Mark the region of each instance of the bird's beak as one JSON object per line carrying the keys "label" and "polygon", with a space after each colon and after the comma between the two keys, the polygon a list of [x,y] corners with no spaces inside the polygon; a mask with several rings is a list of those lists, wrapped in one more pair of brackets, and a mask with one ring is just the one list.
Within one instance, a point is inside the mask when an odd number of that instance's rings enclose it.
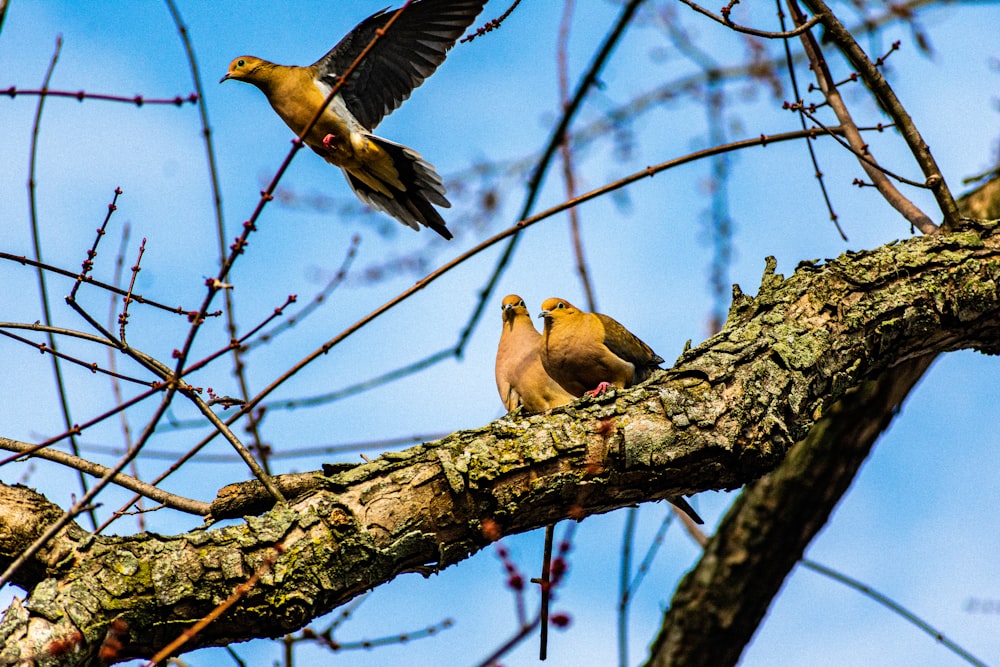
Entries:
{"label": "bird's beak", "polygon": [[230,75],[231,74],[227,72],[219,81],[220,84],[225,81],[231,78]]}
{"label": "bird's beak", "polygon": [[550,311],[546,310],[544,310],[537,316],[540,318],[544,318],[549,315]]}

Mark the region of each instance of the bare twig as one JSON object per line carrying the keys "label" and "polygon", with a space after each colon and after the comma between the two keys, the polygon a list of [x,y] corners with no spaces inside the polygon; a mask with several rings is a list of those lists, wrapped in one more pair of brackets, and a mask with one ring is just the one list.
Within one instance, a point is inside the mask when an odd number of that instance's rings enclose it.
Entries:
{"label": "bare twig", "polygon": [[[132,377],[107,369],[102,368],[95,362],[87,362],[65,353],[59,351],[50,344],[42,343],[37,343],[26,338],[1,329],[8,326],[6,323],[0,323],[0,335],[7,337],[29,346],[33,347],[43,354],[48,353],[57,358],[82,367],[94,373],[98,373],[110,376],[125,381],[149,387],[155,384],[150,381]],[[24,327],[47,332],[51,336],[54,332],[58,332],[60,328],[40,325],[36,326],[19,325]]]}
{"label": "bare twig", "polygon": [[[814,169],[814,173],[830,217],[842,239],[847,242],[847,237],[839,222],[823,177],[823,173],[819,166],[817,155],[811,142],[806,142],[807,149]],[[797,76],[795,70],[790,41],[784,39],[783,44],[786,66],[794,97],[797,100],[802,99],[799,90]],[[782,0],[775,0],[777,11],[782,31],[785,27],[785,16],[782,10]],[[806,129],[807,125],[805,115],[800,113],[799,118],[802,129]]]}
{"label": "bare twig", "polygon": [[121,102],[134,104],[139,107],[146,105],[171,105],[180,107],[187,103],[196,103],[200,97],[193,93],[186,97],[178,96],[171,98],[147,98],[141,95],[137,95],[129,97],[106,94],[87,93],[83,91],[67,91],[49,90],[45,85],[40,89],[23,90],[12,86],[0,91],[0,96],[7,96],[13,98],[19,95],[46,97],[69,98],[79,101],[90,100]]}
{"label": "bare twig", "polygon": [[81,283],[85,282],[92,271],[94,264],[94,259],[97,255],[98,245],[106,233],[107,226],[113,214],[117,209],[117,201],[122,192],[121,188],[115,188],[112,201],[108,206],[108,211],[101,225],[98,229],[92,246],[87,253],[87,258],[82,264],[82,269],[70,293],[74,299]]}
{"label": "bare twig", "polygon": [[[944,218],[943,224],[946,230],[955,226],[960,218],[960,214],[942,173],[929,149],[909,115],[878,68],[867,55],[844,25],[839,20],[823,0],[803,0],[815,16],[820,16],[828,38],[841,50],[875,95],[883,109],[889,114],[900,131],[926,178],[926,184],[934,194]],[[925,233],[931,233],[928,226],[913,222]]]}
{"label": "bare twig", "polygon": [[[538,160],[527,186],[527,195],[518,218],[526,219],[533,208],[541,187],[542,182],[550,164],[572,121],[586,96],[598,82],[598,77],[643,0],[630,0],[622,9],[620,15],[597,51],[590,66],[578,83],[574,96],[554,129],[544,150]],[[461,333],[456,347],[462,351],[480,320],[492,295],[516,248],[518,236],[514,234],[499,258],[490,277],[480,292],[480,298]]]}
{"label": "bare twig", "polygon": [[[568,52],[569,30],[573,14],[574,0],[566,0],[557,43],[557,61],[559,96],[564,112],[568,109],[570,102],[568,98]],[[588,310],[597,311],[596,300],[585,257],[580,227],[578,210],[574,208],[569,210],[571,238],[577,271],[585,294]],[[563,170],[566,198],[571,199],[576,196],[576,187],[571,139],[567,133],[560,143],[560,152]],[[543,632],[545,627],[543,618]]]}
{"label": "bare twig", "polygon": [[[112,283],[120,286],[123,274],[125,253],[130,236],[130,226],[127,222],[123,227],[119,249],[116,255]],[[119,416],[124,447],[124,451],[128,451],[134,444],[128,413],[123,411]],[[111,378],[111,385],[112,395],[116,403],[121,403],[124,399],[121,384],[116,378]],[[113,296],[109,299],[108,319],[106,326],[110,331],[115,320],[116,300]],[[144,531],[146,527],[142,499],[137,504],[137,523],[139,531]],[[117,356],[115,348],[111,347],[108,350],[108,365],[111,370],[117,371]],[[137,460],[133,460],[130,464],[130,471],[132,476],[138,480],[139,476]],[[121,455],[120,451],[117,455]]]}
{"label": "bare twig", "polygon": [[[123,473],[117,473],[111,476],[110,481],[114,484],[140,494],[173,509],[200,516],[207,516],[210,512],[210,504],[176,495]],[[33,445],[0,437],[0,449],[12,452],[22,453],[38,458],[42,458],[74,469],[92,476],[100,478],[108,474],[109,468],[74,455],[49,448],[38,449]]]}
{"label": "bare twig", "polygon": [[[79,272],[72,271],[47,264],[37,260],[32,260],[22,255],[16,255],[0,251],[0,260],[7,260],[25,266],[30,266],[51,273],[74,279],[79,277]],[[130,297],[133,301],[175,314],[193,317],[196,313],[179,306],[169,306],[133,293]],[[94,280],[87,276],[83,282],[105,291],[121,296],[127,296],[126,290],[110,284]],[[218,317],[222,312],[205,313],[204,317]]]}
{"label": "bare twig", "polygon": [[501,25],[519,5],[521,0],[514,0],[510,7],[498,18],[492,19],[482,26],[476,29],[473,33],[461,38],[460,43],[467,43],[472,41],[476,38],[498,29]]}
{"label": "bare twig", "polygon": [[987,664],[973,656],[966,650],[948,638],[940,631],[898,603],[859,581],[840,572],[808,559],[801,559],[799,564],[862,593],[873,600],[889,609],[923,631],[958,656],[975,667],[987,667]]}
{"label": "bare twig", "polygon": [[706,9],[689,0],[679,0],[684,4],[701,14],[738,32],[766,39],[785,39],[797,36],[806,31],[818,23],[822,19],[818,15],[813,17],[806,23],[790,31],[773,32],[754,29],[736,24],[728,18],[728,13],[724,16],[718,16]]}
{"label": "bare twig", "polygon": [[[36,197],[36,169],[40,128],[44,105],[45,97],[40,95],[33,123],[30,148],[28,188],[29,194],[29,211],[33,250],[37,262],[42,263],[42,244]],[[71,432],[73,423],[65,381],[56,347],[55,337],[50,333],[48,337],[48,346],[52,352],[52,368],[57,393],[65,427]],[[37,275],[44,325],[53,325],[44,270],[38,269]],[[61,35],[57,37],[55,48],[43,81],[42,90],[47,90],[60,54],[63,42]],[[74,435],[70,435],[70,448],[75,455],[79,455],[78,444]],[[88,504],[85,509],[93,526],[97,525],[96,516]],[[81,472],[79,480],[82,491],[87,492],[87,480]]]}
{"label": "bare twig", "polygon": [[[871,157],[856,125],[834,82],[818,44],[811,32],[806,32],[801,35],[803,47],[809,58],[821,90],[837,116],[847,140],[856,155],[866,155],[868,159],[860,160],[861,166],[888,203],[892,206],[912,224],[926,234],[934,233],[938,227],[932,220],[890,182],[881,169],[874,166],[875,160]],[[794,0],[789,0],[788,4],[793,20],[796,24],[804,23],[805,19]],[[827,25],[833,13],[819,0],[819,4],[812,8],[815,14],[825,13],[823,25]],[[837,25],[842,25],[834,18]]]}
{"label": "bare twig", "polygon": [[136,278],[140,270],[142,258],[145,252],[146,238],[144,237],[141,242],[135,264],[131,268],[131,277],[128,289],[126,294],[123,298],[123,309],[118,319],[119,327],[119,339],[122,345],[127,345],[125,333],[129,316],[128,309],[132,301],[131,295],[134,289]]}

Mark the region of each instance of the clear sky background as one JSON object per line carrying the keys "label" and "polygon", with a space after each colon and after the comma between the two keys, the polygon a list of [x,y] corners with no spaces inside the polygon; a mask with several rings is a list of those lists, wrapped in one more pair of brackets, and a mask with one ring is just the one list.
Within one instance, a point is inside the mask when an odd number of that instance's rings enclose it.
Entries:
{"label": "clear sky background", "polygon": [[[418,149],[449,182],[455,207],[444,214],[457,238],[447,244],[427,230],[417,234],[358,206],[338,170],[303,150],[282,181],[300,205],[270,204],[231,276],[240,326],[247,331],[294,292],[304,304],[341,265],[353,234],[362,236],[349,279],[313,317],[248,356],[251,390],[258,391],[296,361],[436,267],[513,222],[525,195],[525,177],[486,173],[459,183],[477,167],[528,160],[544,145],[559,109],[555,53],[562,2],[524,2],[499,31],[454,49],[438,73],[380,125],[376,133]],[[988,664],[1000,664],[1000,612],[997,431],[998,361],[970,352],[941,357],[911,397],[807,556],[857,578],[911,609]],[[75,271],[93,241],[116,186],[124,191],[99,254],[95,276],[110,281],[124,224],[132,228],[124,263],[133,264],[140,237],[148,239],[136,291],[162,302],[196,308],[219,259],[198,109],[49,98],[42,117],[36,177],[44,260]],[[578,209],[599,309],[621,321],[671,363],[687,340],[703,341],[713,306],[708,280],[708,164],[703,161],[664,173]],[[523,295],[533,313],[549,295],[585,303],[574,266],[565,216],[530,228],[464,355],[388,386],[315,407],[270,410],[262,429],[275,451],[441,433],[480,426],[503,414],[492,377],[501,299],[508,292]],[[235,4],[180,2],[202,75],[219,169],[228,239],[234,237],[290,147],[291,134],[256,89],[240,83],[215,84],[233,57],[249,53],[287,64],[311,64],[383,1],[277,3],[249,1]],[[767,254],[789,275],[799,261],[870,248],[910,234],[909,227],[872,190],[850,186],[862,173],[853,158],[826,141],[816,144],[847,243],[830,223],[802,143],[775,144],[739,153],[730,164],[729,198],[735,252],[728,280],[755,294]],[[155,98],[190,94],[194,85],[167,7],[159,2],[12,2],[0,33],[0,89],[39,87],[59,34],[64,43],[50,88]],[[862,44],[877,55],[899,38],[903,49],[889,60],[889,78],[957,193],[963,178],[986,171],[997,157],[1000,7],[979,2],[924,11],[918,21],[931,39],[933,54],[920,54],[910,26],[896,25]],[[490,549],[429,579],[409,574],[371,594],[335,636],[342,642],[410,632],[451,617],[456,625],[435,638],[324,659],[322,664],[474,665],[515,630],[514,607],[497,558]],[[965,664],[926,635],[866,598],[808,570],[795,570],[746,653],[742,664],[932,666]],[[421,359],[456,342],[500,253],[497,247],[462,265],[298,374],[271,398],[288,401],[323,394]],[[618,549],[625,514],[590,517],[577,527],[570,573],[554,607],[573,616],[571,628],[551,634],[548,665],[614,664]],[[686,97],[663,103],[634,119],[627,153],[608,134],[577,148],[581,192],[710,144],[704,108]],[[585,127],[610,110],[695,70],[648,11],[620,45],[574,127]],[[0,367],[7,395],[0,402],[0,435],[32,442],[63,430],[47,356],[0,338]],[[0,251],[32,255],[27,189],[30,134],[38,98],[0,96]],[[641,661],[677,580],[697,559],[697,547],[674,525],[631,611],[631,659]],[[738,82],[727,85],[726,129],[729,140],[798,129],[798,118],[780,109],[783,99]],[[218,441],[165,488],[207,501],[224,484],[249,477]],[[573,86],[618,13],[618,2],[580,0],[571,30],[569,64]],[[184,339],[186,319],[134,307],[129,327],[129,342],[164,360]],[[40,320],[35,274],[8,262],[0,265],[0,321]],[[720,65],[738,65],[746,56],[745,40],[677,5],[656,2],[675,11],[692,38]],[[79,491],[73,473],[41,462],[0,468],[5,483],[23,479],[65,507]],[[114,405],[108,382],[83,370],[67,369],[74,421],[84,421]],[[880,162],[912,178],[920,178],[901,141],[887,133],[870,137]],[[108,464],[116,459],[90,447],[122,445],[121,424],[113,419],[83,434],[88,456]],[[504,539],[527,576],[536,576],[541,556],[541,533]],[[184,451],[207,431],[164,427],[149,448],[174,454]],[[61,302],[72,282],[48,277],[56,323],[85,330],[87,326]],[[353,453],[274,460],[274,472],[313,470],[325,462],[358,459]],[[692,500],[712,530],[733,496],[709,491]],[[226,395],[239,392],[226,364],[217,364],[192,380]],[[187,531],[199,523],[188,516],[160,511],[146,518],[151,529],[164,533]],[[643,551],[669,508],[651,504],[641,508],[638,550]],[[278,645],[258,642],[233,647],[251,665],[271,664],[281,656]],[[858,85],[842,88],[861,124],[883,121]],[[775,31],[773,6],[739,6],[735,20]],[[205,328],[194,357],[226,344],[222,321]],[[564,188],[553,167],[536,210],[561,202]],[[110,308],[104,293],[84,290],[80,301],[102,320]],[[487,186],[499,197],[496,216],[477,215],[477,195]],[[193,666],[227,664],[221,649],[184,656]],[[534,639],[503,661],[509,665],[535,665]],[[82,358],[106,363],[105,351],[66,342]],[[144,458],[139,470],[150,479],[168,463]],[[928,193],[907,191],[920,206],[938,217]],[[172,419],[193,419],[196,412],[177,400]],[[115,490],[103,497],[104,513],[128,496]],[[319,659],[320,651],[302,648],[298,665]],[[493,0],[478,23],[507,9]],[[330,204],[322,210],[300,204],[318,196]],[[132,415],[134,429],[152,408],[143,406]],[[976,601],[993,603],[993,613],[974,611]],[[116,529],[131,533],[136,522],[123,520]],[[4,608],[16,590],[0,591]],[[842,8],[850,25],[858,14]]]}

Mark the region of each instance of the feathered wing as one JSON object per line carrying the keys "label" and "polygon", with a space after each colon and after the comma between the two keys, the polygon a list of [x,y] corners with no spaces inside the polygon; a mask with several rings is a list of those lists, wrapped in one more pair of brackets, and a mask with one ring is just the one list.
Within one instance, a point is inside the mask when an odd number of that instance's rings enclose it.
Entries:
{"label": "feathered wing", "polygon": [[[349,110],[366,129],[373,130],[384,117],[396,109],[444,61],[447,52],[481,12],[486,0],[418,0],[408,6],[352,73],[340,92]],[[387,24],[395,11],[382,10],[365,19],[315,64],[323,81],[332,87],[339,73],[345,71],[370,42],[377,32]]]}
{"label": "feathered wing", "polygon": [[614,354],[620,358],[634,365],[635,369],[632,384],[636,384],[645,380],[664,360],[660,357],[645,343],[614,319],[599,313],[594,313],[603,325],[605,334],[604,341],[605,346]]}
{"label": "feathered wing", "polygon": [[382,181],[382,185],[391,195],[375,190],[348,170],[342,169],[355,194],[364,202],[374,208],[385,212],[411,228],[419,230],[418,223],[430,228],[446,239],[453,238],[443,219],[432,204],[447,208],[452,206],[445,196],[445,189],[442,180],[431,165],[425,161],[421,155],[412,149],[380,137],[368,135],[369,140],[375,143],[391,157],[395,169],[405,189],[401,190],[389,183]]}

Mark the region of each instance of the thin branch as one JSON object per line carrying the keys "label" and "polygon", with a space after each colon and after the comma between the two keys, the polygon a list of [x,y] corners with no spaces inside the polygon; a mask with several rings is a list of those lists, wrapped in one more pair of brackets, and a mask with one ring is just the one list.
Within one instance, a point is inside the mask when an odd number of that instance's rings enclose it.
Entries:
{"label": "thin branch", "polygon": [[818,15],[814,16],[807,22],[790,31],[773,32],[754,29],[736,24],[728,18],[728,13],[724,16],[718,16],[706,9],[689,0],[679,0],[684,4],[688,6],[697,12],[737,32],[743,33],[767,39],[785,39],[797,36],[815,26],[822,18]]}
{"label": "thin branch", "polygon": [[199,95],[192,93],[186,97],[178,96],[171,98],[147,98],[141,95],[137,95],[129,97],[104,94],[87,93],[83,91],[64,91],[50,90],[45,87],[33,90],[24,90],[11,86],[6,89],[0,91],[0,96],[4,95],[13,98],[19,95],[46,97],[71,98],[79,101],[94,100],[130,103],[140,107],[147,105],[171,105],[180,107],[187,103],[196,103],[199,99]]}
{"label": "thin branch", "polygon": [[[598,82],[599,75],[624,33],[643,0],[630,0],[623,8],[615,24],[597,51],[589,68],[579,82],[572,100],[561,116],[546,145],[527,184],[527,195],[518,218],[526,219],[533,208],[548,168],[572,121],[587,95]],[[456,347],[461,353],[479,322],[496,286],[510,261],[516,248],[518,237],[515,233],[504,249],[484,287],[480,290],[478,302],[459,337]]]}
{"label": "thin branch", "polygon": [[[148,387],[152,386],[154,382],[131,377],[112,370],[102,368],[95,362],[87,362],[66,353],[60,352],[49,344],[43,343],[37,343],[26,338],[0,329],[0,335],[7,337],[34,348],[43,354],[48,353],[57,358],[82,367],[94,373],[99,373],[125,381]],[[27,325],[18,325],[35,330],[47,331],[50,335],[55,332],[60,330],[56,327],[40,325],[36,327]],[[0,323],[0,327],[6,327],[8,323]]]}
{"label": "thin branch", "polygon": [[[36,261],[42,263],[42,254],[41,228],[39,223],[36,196],[36,168],[41,121],[46,97],[40,95],[32,127],[29,163],[28,193],[29,197],[29,214],[33,248]],[[48,337],[48,346],[52,352],[52,369],[61,411],[66,429],[72,429],[73,423],[65,381],[62,372],[59,355],[57,354],[55,337],[50,333]],[[37,273],[38,285],[44,324],[49,326],[53,324],[44,270],[39,269]],[[61,50],[63,41],[61,35],[57,37],[55,48],[43,81],[42,90],[46,90],[53,75]],[[70,449],[77,456],[79,452],[75,436],[70,434]],[[92,526],[96,527],[97,521],[93,509],[88,507],[86,510]],[[85,494],[87,490],[87,478],[81,473],[79,477],[80,485]]]}
{"label": "thin branch", "polygon": [[[157,409],[158,414],[149,423],[132,449],[90,489],[68,510],[60,518],[54,522],[27,548],[12,562],[0,577],[0,589],[4,586],[19,569],[39,552],[45,544],[57,534],[83,511],[92,511],[92,501],[134,458],[153,433],[153,426],[169,405],[173,397],[174,389],[169,387]],[[36,451],[40,447],[36,446],[31,451]]]}
{"label": "thin branch", "polygon": [[[25,266],[29,266],[70,278],[76,280],[79,276],[79,272],[72,271],[46,264],[41,261],[29,259],[22,255],[16,255],[0,251],[0,260],[7,260]],[[133,301],[175,314],[192,317],[197,313],[179,306],[168,306],[136,294],[131,294],[130,297]],[[87,284],[123,297],[129,294],[125,289],[106,283],[92,279],[88,276],[83,280]],[[203,315],[207,317],[218,317],[222,312],[214,312]]]}
{"label": "thin branch", "polygon": [[[810,31],[801,35],[801,41],[810,61],[818,83],[826,99],[831,106],[855,155],[864,155],[868,158],[860,160],[861,165],[879,191],[889,204],[903,215],[906,220],[926,234],[934,233],[938,226],[910,200],[901,193],[886,177],[881,168],[874,166],[875,160],[871,157],[854,121],[835,84],[818,43]],[[793,21],[797,24],[804,23],[805,19],[795,0],[787,0]],[[824,25],[828,24],[832,15],[826,5],[819,0],[819,5],[813,8],[814,14],[825,13]],[[834,18],[837,25],[842,25]]]}
{"label": "thin branch", "polygon": [[[362,452],[376,450],[385,450],[407,445],[413,445],[441,439],[450,434],[450,432],[437,432],[365,441],[296,448],[272,453],[272,460],[291,460],[322,455]],[[177,452],[160,449],[143,448],[139,458],[146,460],[168,460],[173,461],[177,459]],[[124,452],[121,447],[93,444],[82,442],[80,446],[82,451],[115,456],[121,456]],[[202,453],[195,461],[200,464],[217,463],[230,463],[241,460],[236,454],[220,454]]]}
{"label": "thin branch", "polygon": [[906,110],[883,75],[846,28],[829,8],[823,0],[803,0],[815,16],[820,16],[828,38],[841,50],[853,67],[860,74],[883,108],[894,121],[926,178],[926,184],[932,191],[944,216],[943,225],[947,231],[959,223],[960,214],[942,173],[929,149]]}
{"label": "thin branch", "polygon": [[[198,516],[209,516],[211,504],[175,495],[121,472],[111,475],[110,481],[114,484],[140,494],[167,507]],[[71,454],[49,448],[39,449],[34,445],[0,437],[0,449],[12,452],[24,453],[33,457],[45,459],[98,478],[108,475],[110,469],[104,466]]]}
{"label": "thin branch", "polygon": [[[119,248],[115,258],[114,271],[112,281],[116,286],[121,284],[124,268],[124,258],[130,235],[131,226],[127,223],[123,226]],[[126,453],[134,444],[128,413],[123,411],[119,416],[123,441]],[[121,383],[111,377],[111,387],[113,399],[117,403],[122,403],[124,399]],[[115,321],[116,297],[110,296],[109,302],[106,328],[110,329]],[[146,531],[144,510],[141,498],[137,505],[138,513],[136,514],[139,531]],[[117,371],[117,361],[116,348],[108,347],[108,365],[111,370]],[[133,460],[130,464],[130,474],[138,480],[139,477],[137,460]],[[119,452],[115,455],[120,456],[123,452]]]}
{"label": "thin branch", "polygon": [[927,634],[968,663],[977,667],[988,667],[987,664],[973,656],[966,650],[945,636],[943,632],[935,628],[915,614],[898,603],[859,581],[843,573],[808,559],[802,559],[799,564],[805,568],[810,569],[859,592],[885,607],[906,620]]}

